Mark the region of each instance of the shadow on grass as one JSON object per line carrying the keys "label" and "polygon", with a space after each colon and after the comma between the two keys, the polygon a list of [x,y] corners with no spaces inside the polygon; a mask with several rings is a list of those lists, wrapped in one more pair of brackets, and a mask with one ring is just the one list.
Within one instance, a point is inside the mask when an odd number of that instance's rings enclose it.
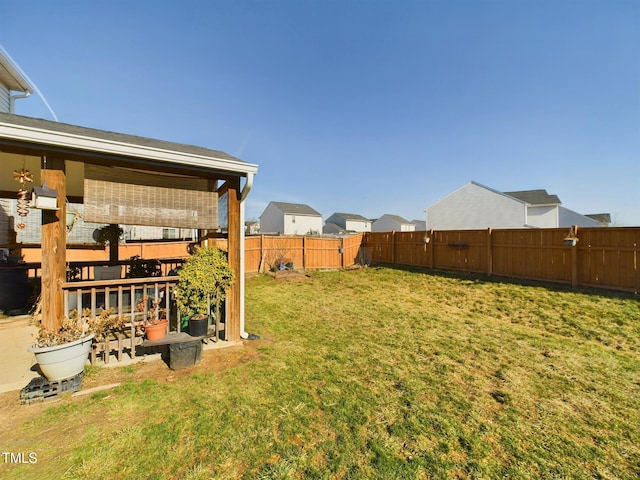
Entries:
{"label": "shadow on grass", "polygon": [[414,273],[419,273],[436,277],[485,283],[488,284],[496,284],[526,286],[541,288],[551,292],[559,292],[578,293],[611,299],[626,300],[635,300],[640,302],[640,295],[631,292],[609,289],[590,287],[579,287],[574,289],[568,284],[522,279],[517,278],[463,271],[455,271],[416,266],[393,264],[379,263],[371,266],[370,268],[383,268]]}

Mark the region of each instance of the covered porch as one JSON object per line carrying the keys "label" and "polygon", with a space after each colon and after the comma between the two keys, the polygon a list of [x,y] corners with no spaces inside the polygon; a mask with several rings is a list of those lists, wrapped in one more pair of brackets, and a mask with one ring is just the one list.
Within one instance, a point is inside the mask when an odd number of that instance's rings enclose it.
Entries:
{"label": "covered porch", "polygon": [[[225,153],[205,148],[93,129],[0,112],[0,198],[15,198],[21,185],[14,181],[12,172],[26,170],[33,173],[33,187],[46,186],[55,193],[55,209],[30,209],[29,215],[41,214],[41,266],[42,324],[54,331],[74,307],[80,312],[87,308],[93,318],[105,308],[114,307],[117,315],[130,317],[129,347],[133,354],[136,348],[135,317],[149,314],[145,306],[139,311],[139,298],[149,295],[155,299],[164,297],[171,330],[180,331],[179,313],[170,308],[171,291],[178,279],[163,269],[161,275],[150,278],[116,278],[101,280],[93,278],[68,281],[66,212],[69,202],[83,204],[85,218],[95,223],[146,225],[198,229],[199,243],[206,244],[209,238],[221,236],[217,204],[223,205],[220,217],[226,217],[225,235],[228,239],[228,262],[238,278],[229,291],[224,310],[224,339],[234,343],[248,335],[244,330],[244,202],[250,190],[257,167]],[[9,235],[0,247],[20,251],[22,245]],[[18,225],[21,219],[15,217],[10,224]]]}

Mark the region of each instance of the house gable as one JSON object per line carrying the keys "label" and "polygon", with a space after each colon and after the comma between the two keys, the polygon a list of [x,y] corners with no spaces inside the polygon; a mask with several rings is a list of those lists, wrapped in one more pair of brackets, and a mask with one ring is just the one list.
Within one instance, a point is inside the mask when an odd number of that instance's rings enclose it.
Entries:
{"label": "house gable", "polygon": [[386,214],[377,219],[373,224],[372,229],[374,232],[395,231],[415,231],[415,225],[403,218],[396,215]]}
{"label": "house gable", "polygon": [[276,233],[288,235],[295,235],[318,234],[322,233],[322,217],[320,213],[307,205],[271,201],[260,218],[261,231],[265,233]]}
{"label": "house gable", "polygon": [[525,226],[526,202],[472,181],[463,186],[434,204],[427,209],[427,228],[439,230],[478,229],[493,228],[516,228]]}
{"label": "house gable", "polygon": [[371,220],[357,214],[340,213],[336,212],[328,218],[326,222],[336,224],[344,230],[358,232],[364,232],[371,231]]}

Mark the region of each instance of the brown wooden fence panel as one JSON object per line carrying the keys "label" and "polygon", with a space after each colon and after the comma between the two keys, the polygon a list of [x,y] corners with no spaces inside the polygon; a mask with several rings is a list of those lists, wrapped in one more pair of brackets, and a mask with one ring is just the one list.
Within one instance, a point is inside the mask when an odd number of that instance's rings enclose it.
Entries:
{"label": "brown wooden fence panel", "polygon": [[245,272],[258,272],[261,265],[262,255],[262,236],[247,236],[245,239]]}
{"label": "brown wooden fence panel", "polygon": [[486,273],[488,269],[487,234],[489,233],[485,230],[462,230],[460,231],[436,231],[432,233],[431,238],[433,259],[432,264],[434,268],[473,272]]}
{"label": "brown wooden fence panel", "polygon": [[360,257],[361,251],[361,247],[363,244],[363,233],[342,238],[343,258],[342,263],[343,263],[342,267],[350,267],[359,263],[363,263]]}
{"label": "brown wooden fence panel", "polygon": [[564,245],[563,240],[567,233],[568,229],[510,229],[508,230],[492,230],[492,274],[526,279],[543,280],[564,283],[572,283],[572,247]]}
{"label": "brown wooden fence panel", "polygon": [[342,241],[338,238],[325,238],[309,236],[305,238],[304,250],[305,248],[305,268],[313,269],[328,268],[342,268],[342,256],[340,250]]}
{"label": "brown wooden fence panel", "polygon": [[393,263],[393,232],[367,232],[364,236],[364,241],[366,248],[366,258],[365,263],[369,263],[373,264],[378,263]]}
{"label": "brown wooden fence panel", "polygon": [[426,266],[430,264],[429,244],[425,242],[425,231],[415,231],[413,232],[395,232],[394,246],[395,250],[394,255],[394,263],[403,265]]}
{"label": "brown wooden fence panel", "polygon": [[640,228],[626,228],[610,227],[608,228],[587,228],[578,230],[579,283],[586,286],[604,287],[636,291],[640,291],[640,267],[638,263],[640,246]]}
{"label": "brown wooden fence panel", "polygon": [[304,237],[298,236],[268,236],[266,235],[262,237],[262,252],[265,264],[264,269],[277,268],[279,262],[292,263],[295,268],[304,268],[304,251],[303,247],[304,241]]}

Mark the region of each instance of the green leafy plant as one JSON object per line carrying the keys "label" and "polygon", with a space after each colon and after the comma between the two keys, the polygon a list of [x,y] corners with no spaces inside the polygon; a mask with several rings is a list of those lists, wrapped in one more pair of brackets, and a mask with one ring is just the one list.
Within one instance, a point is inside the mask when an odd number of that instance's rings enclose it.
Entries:
{"label": "green leafy plant", "polygon": [[109,243],[117,242],[124,232],[122,228],[118,225],[113,224],[109,224],[104,226],[97,230],[94,237],[97,242],[102,245],[111,244]]}
{"label": "green leafy plant", "polygon": [[82,270],[80,266],[75,265],[67,264],[66,274],[66,278],[68,282],[75,281],[79,281],[81,280]]}
{"label": "green leafy plant", "polygon": [[179,272],[179,281],[174,291],[176,298],[177,304],[181,311],[191,315],[198,314],[207,315],[213,305],[217,312],[220,304],[226,297],[228,290],[233,283],[235,278],[234,274],[229,266],[226,253],[218,248],[201,247],[196,250],[192,257],[187,260]]}
{"label": "green leafy plant", "polygon": [[160,276],[161,272],[161,263],[156,259],[143,259],[138,255],[130,257],[130,262],[126,276],[126,278],[144,278]]}

